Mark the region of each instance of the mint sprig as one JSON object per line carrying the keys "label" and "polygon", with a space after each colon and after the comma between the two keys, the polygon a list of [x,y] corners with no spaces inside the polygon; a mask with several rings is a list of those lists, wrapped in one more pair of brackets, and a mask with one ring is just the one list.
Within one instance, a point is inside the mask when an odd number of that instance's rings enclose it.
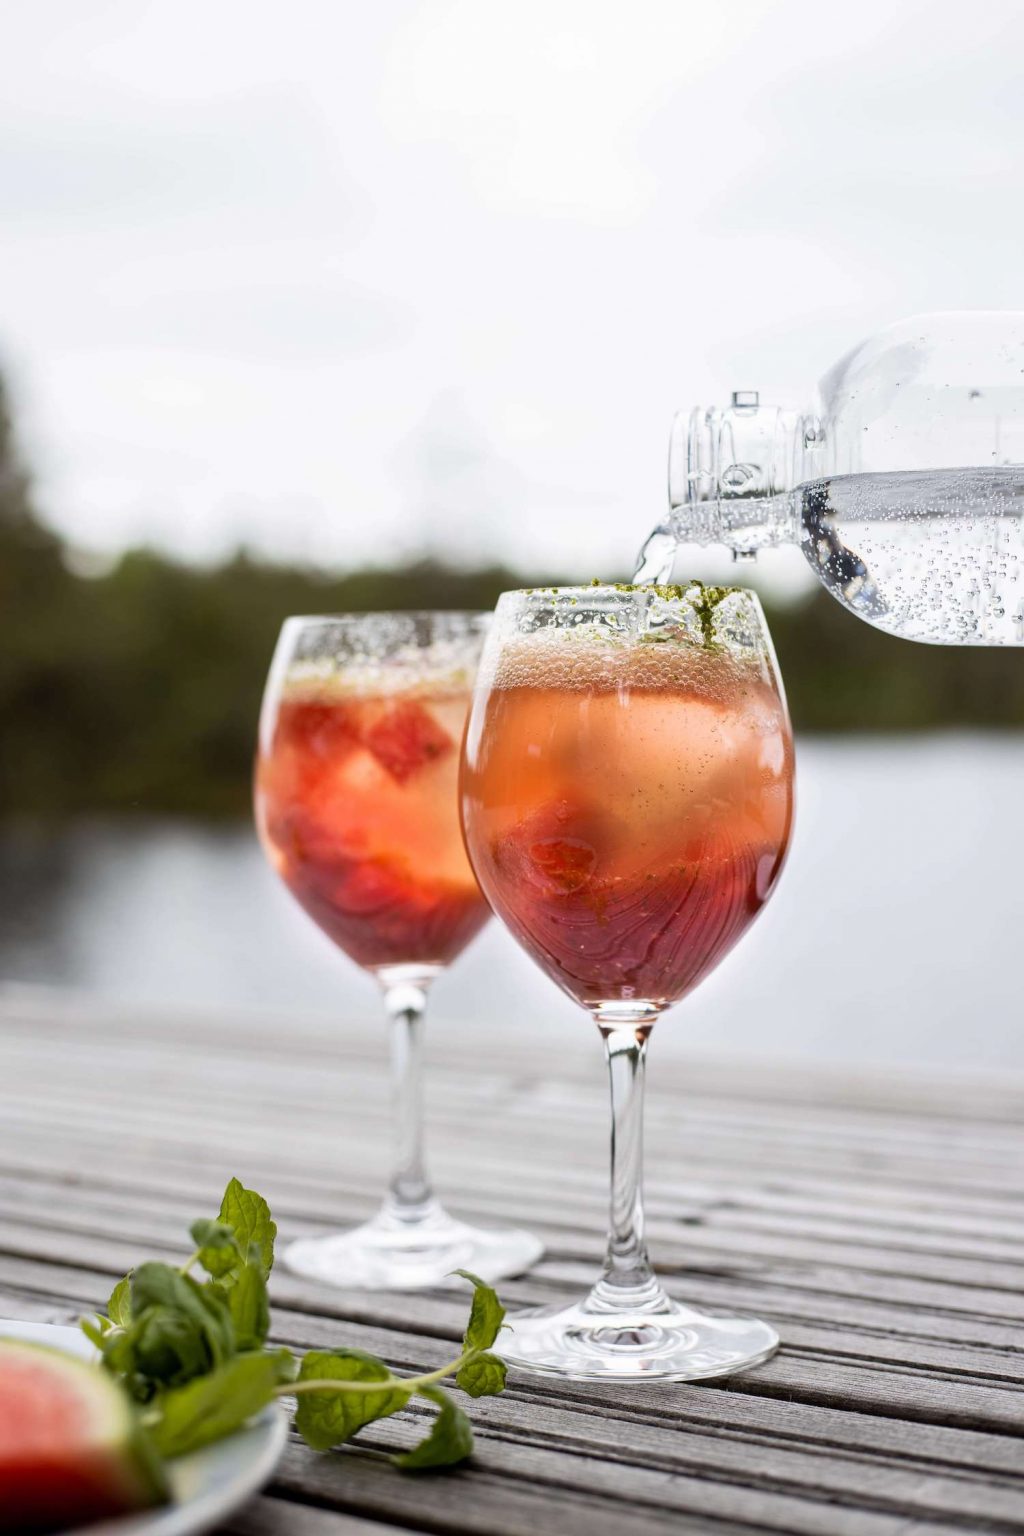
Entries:
{"label": "mint sprig", "polygon": [[238,1355],[221,1367],[161,1396],[152,1414],[145,1421],[158,1451],[168,1459],[230,1435],[275,1398],[281,1382],[281,1363],[270,1353],[249,1352]]}
{"label": "mint sprig", "polygon": [[440,1408],[428,1435],[409,1451],[391,1458],[394,1464],[406,1471],[430,1470],[459,1463],[470,1455],[473,1447],[472,1429],[468,1417],[439,1386],[421,1388],[421,1393]]}
{"label": "mint sprig", "polygon": [[[277,1397],[295,1396],[295,1427],[313,1449],[324,1451],[349,1441],[368,1424],[404,1409],[416,1395],[438,1410],[423,1441],[391,1460],[404,1471],[426,1470],[457,1464],[472,1452],[472,1431],[468,1418],[439,1383],[449,1378],[471,1397],[496,1394],[505,1388],[505,1364],[491,1351],[506,1314],[494,1290],[468,1271],[456,1271],[474,1286],[471,1309],[459,1356],[433,1372],[397,1378],[383,1360],[358,1350],[311,1351],[298,1360],[287,1350],[266,1348],[270,1322],[267,1280],[273,1264],[276,1230],[267,1201],[232,1178],[226,1189],[217,1219],[198,1219],[189,1230],[195,1250],[181,1267],[153,1261],[142,1264],[114,1286],[105,1315],[82,1320],[81,1327],[100,1352],[102,1363],[144,1408],[143,1421],[157,1450],[166,1457],[178,1456],[234,1432]],[[197,1267],[206,1274],[203,1280],[191,1273]]]}
{"label": "mint sprig", "polygon": [[463,1339],[463,1362],[454,1373],[457,1386],[473,1397],[498,1394],[505,1388],[506,1366],[500,1358],[489,1352],[503,1325],[505,1310],[494,1291],[470,1271],[460,1269],[455,1272],[475,1286],[469,1321]]}
{"label": "mint sprig", "polygon": [[296,1427],[307,1443],[317,1450],[327,1450],[350,1439],[362,1428],[379,1418],[389,1416],[406,1405],[410,1394],[393,1376],[383,1361],[362,1351],[351,1349],[335,1351],[310,1351],[302,1360],[298,1377],[292,1388],[297,1398]]}

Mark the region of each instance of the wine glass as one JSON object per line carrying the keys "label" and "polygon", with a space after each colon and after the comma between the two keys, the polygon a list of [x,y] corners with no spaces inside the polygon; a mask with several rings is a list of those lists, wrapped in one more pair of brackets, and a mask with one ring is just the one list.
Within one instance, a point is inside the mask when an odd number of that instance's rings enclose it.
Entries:
{"label": "wine glass", "polygon": [[602,1278],[579,1304],[519,1312],[498,1347],[506,1360],[538,1372],[580,1379],[692,1379],[726,1374],[766,1359],[779,1344],[774,1329],[755,1319],[706,1316],[667,1297],[651,1268],[645,1246],[641,1178],[643,1072],[648,1035],[660,1014],[691,991],[742,935],[769,896],[784,860],[792,822],[793,752],[787,712],[762,611],[752,592],[690,586],[567,588],[505,593],[499,601],[480,664],[463,750],[461,802],[466,845],[482,890],[517,940],[549,976],[593,1017],[603,1038],[610,1072],[612,1119],[610,1235]]}
{"label": "wine glass", "polygon": [[543,1249],[526,1231],[477,1229],[450,1217],[433,1195],[424,1164],[421,1074],[421,1028],[429,985],[478,933],[490,915],[465,855],[458,819],[457,784],[459,749],[472,682],[489,616],[477,613],[419,612],[293,617],[285,621],[272,663],[261,712],[255,782],[256,821],[265,852],[289,890],[334,943],[379,981],[390,1026],[394,1095],[394,1167],[383,1208],[368,1222],[347,1232],[293,1242],[283,1256],[291,1270],[338,1286],[418,1289],[439,1283],[460,1267],[491,1281],[527,1269]]}

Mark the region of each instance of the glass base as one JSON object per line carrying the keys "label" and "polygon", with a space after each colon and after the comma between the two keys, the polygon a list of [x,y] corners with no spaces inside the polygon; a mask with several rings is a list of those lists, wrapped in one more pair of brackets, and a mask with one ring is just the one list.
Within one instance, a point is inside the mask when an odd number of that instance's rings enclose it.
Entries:
{"label": "glass base", "polygon": [[730,1375],[766,1361],[779,1346],[779,1336],[771,1326],[756,1319],[708,1316],[661,1296],[655,1308],[642,1307],[628,1311],[609,1308],[592,1293],[583,1302],[569,1306],[530,1309],[508,1315],[496,1349],[508,1365],[537,1373],[582,1381],[595,1380],[639,1381],[655,1379],[689,1381]]}
{"label": "glass base", "polygon": [[342,1233],[295,1241],[283,1252],[284,1263],[292,1272],[337,1287],[352,1289],[421,1290],[449,1283],[453,1270],[467,1269],[489,1284],[525,1272],[543,1255],[543,1244],[531,1234],[521,1229],[480,1229],[458,1221],[433,1201],[416,1220],[400,1219],[388,1205],[367,1223]]}

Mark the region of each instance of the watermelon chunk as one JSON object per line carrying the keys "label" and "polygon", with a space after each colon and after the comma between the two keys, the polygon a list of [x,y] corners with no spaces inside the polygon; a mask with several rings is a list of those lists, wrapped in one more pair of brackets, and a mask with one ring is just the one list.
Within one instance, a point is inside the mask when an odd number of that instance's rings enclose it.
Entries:
{"label": "watermelon chunk", "polygon": [[353,711],[341,702],[287,701],[280,708],[274,740],[275,752],[291,746],[319,763],[333,764],[343,759],[358,743],[358,727]]}
{"label": "watermelon chunk", "polygon": [[133,1406],[118,1384],[97,1365],[35,1343],[0,1338],[0,1532],[34,1533],[61,1531],[166,1502],[167,1488],[160,1464],[140,1429]]}
{"label": "watermelon chunk", "polygon": [[399,784],[403,784],[426,765],[452,752],[455,744],[451,736],[425,707],[414,700],[406,700],[389,710],[364,734],[364,744],[382,766]]}
{"label": "watermelon chunk", "polygon": [[559,896],[579,891],[591,882],[598,860],[598,845],[607,842],[608,829],[599,813],[561,798],[542,805],[508,831],[495,845],[494,858],[496,867],[516,882],[526,882],[528,886],[546,896]]}

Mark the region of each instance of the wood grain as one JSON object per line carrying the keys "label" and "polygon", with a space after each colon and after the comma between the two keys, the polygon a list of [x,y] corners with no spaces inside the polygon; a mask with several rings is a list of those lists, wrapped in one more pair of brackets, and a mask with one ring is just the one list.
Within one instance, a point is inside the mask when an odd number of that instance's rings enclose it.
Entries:
{"label": "wood grain", "polygon": [[[655,1056],[648,1117],[650,1246],[672,1293],[714,1309],[758,1312],[778,1325],[785,1347],[761,1369],[713,1385],[612,1387],[535,1380],[513,1372],[505,1395],[472,1405],[478,1447],[472,1463],[454,1476],[417,1478],[395,1472],[384,1454],[407,1444],[420,1427],[413,1411],[370,1427],[355,1446],[320,1457],[293,1439],[274,1485],[222,1528],[233,1536],[383,1536],[419,1531],[505,1536],[603,1536],[772,1531],[821,1536],[934,1536],[1024,1529],[1024,1079],[990,1076],[837,1072]],[[0,1314],[61,1322],[103,1302],[115,1277],[141,1258],[182,1252],[188,1221],[214,1206],[232,1173],[266,1192],[285,1238],[362,1219],[376,1204],[387,1159],[387,1089],[379,1028],[331,1030],[323,1021],[137,1011],[43,991],[0,992]],[[606,1202],[606,1109],[599,1051],[584,1029],[541,1063],[509,1037],[493,1041],[438,1032],[430,1051],[430,1150],[437,1186],[460,1213],[533,1225],[548,1246],[536,1270],[501,1287],[509,1306],[572,1297],[592,1279],[600,1258]],[[450,1289],[406,1297],[328,1291],[277,1268],[272,1278],[276,1338],[296,1349],[348,1342],[384,1355],[401,1371],[439,1365],[462,1328],[465,1302]]]}

